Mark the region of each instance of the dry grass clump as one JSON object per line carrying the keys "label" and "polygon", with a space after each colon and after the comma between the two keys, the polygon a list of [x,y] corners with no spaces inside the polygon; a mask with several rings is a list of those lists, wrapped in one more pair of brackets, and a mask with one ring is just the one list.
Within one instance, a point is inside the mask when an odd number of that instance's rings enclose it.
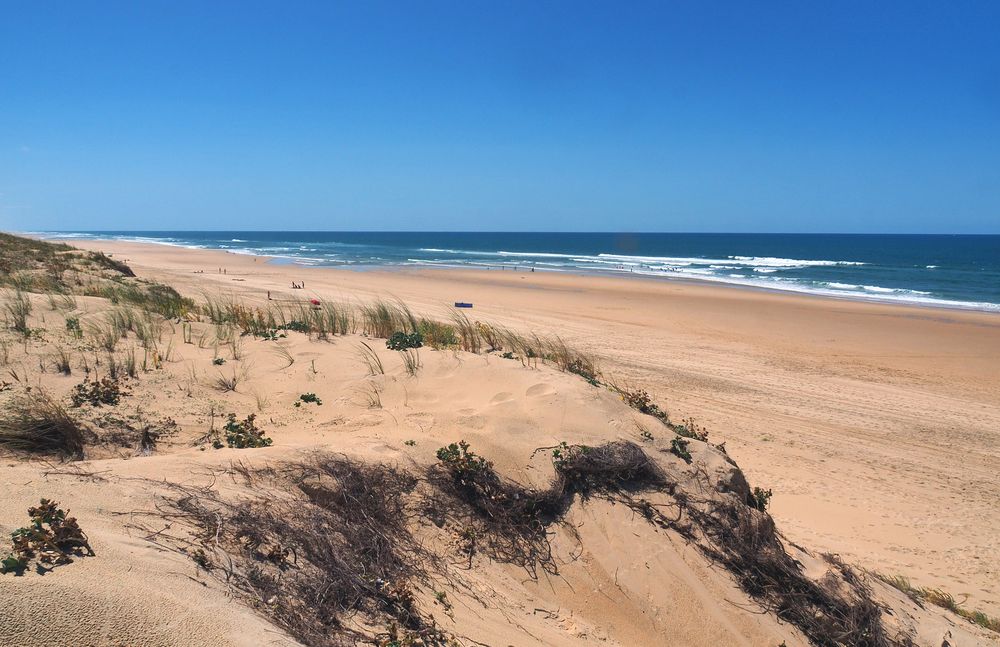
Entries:
{"label": "dry grass clump", "polygon": [[918,603],[926,602],[948,610],[982,627],[1000,633],[1000,618],[992,617],[981,611],[967,609],[952,595],[939,589],[913,586],[907,578],[901,575],[890,576],[874,573],[875,577],[904,593],[913,600]]}
{"label": "dry grass clump", "polygon": [[37,454],[54,454],[69,458],[83,458],[85,444],[93,438],[93,434],[74,419],[60,403],[41,390],[35,389],[30,392],[19,395],[7,403],[6,409],[0,416],[0,448],[20,453]]}
{"label": "dry grass clump", "polygon": [[459,340],[459,347],[464,351],[478,354],[483,350],[483,341],[482,334],[478,326],[468,316],[465,312],[455,310],[451,314],[452,324],[457,333]]}
{"label": "dry grass clump", "polygon": [[321,339],[334,335],[345,335],[354,331],[355,327],[353,312],[351,308],[344,304],[339,304],[331,302],[325,302],[318,308],[309,308],[311,326]]}
{"label": "dry grass clump", "polygon": [[[445,645],[447,639],[417,607],[410,582],[425,575],[434,559],[409,531],[410,514],[405,499],[417,484],[413,476],[384,465],[368,465],[343,456],[319,454],[302,463],[258,470],[241,463],[232,467],[251,496],[236,502],[224,500],[214,491],[177,486],[178,497],[168,503],[167,517],[192,523],[195,535],[189,540],[177,540],[176,547],[192,556],[203,568],[225,582],[256,609],[305,645],[323,647],[362,643],[387,644],[394,633],[403,645]],[[388,627],[387,634],[369,635],[358,627]],[[357,615],[361,622],[349,623]]]}
{"label": "dry grass clump", "polygon": [[561,370],[579,375],[595,387],[600,384],[600,372],[598,368],[596,358],[568,345],[559,337],[543,338],[535,334],[522,334],[497,325],[471,320],[465,312],[455,311],[451,313],[452,328],[458,339],[457,345],[463,350],[474,353],[506,351],[503,356],[513,359],[518,359],[525,365],[536,364],[539,360],[553,364]]}

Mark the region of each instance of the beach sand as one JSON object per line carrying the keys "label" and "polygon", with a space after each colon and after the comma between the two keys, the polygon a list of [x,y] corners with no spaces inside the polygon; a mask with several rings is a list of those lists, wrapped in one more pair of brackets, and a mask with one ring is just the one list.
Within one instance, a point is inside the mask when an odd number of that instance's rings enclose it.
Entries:
{"label": "beach sand", "polygon": [[[610,278],[539,272],[422,269],[357,271],[304,267],[218,251],[192,250],[153,244],[73,241],[79,247],[104,250],[127,262],[142,276],[162,281],[191,296],[220,290],[262,300],[270,290],[273,298],[360,299],[397,296],[419,313],[446,318],[453,301],[474,302],[473,318],[505,324],[521,331],[554,334],[598,356],[605,375],[644,387],[678,420],[691,416],[708,428],[713,442],[723,442],[753,484],[773,490],[771,511],[788,538],[818,551],[829,551],[861,566],[968,597],[966,605],[1000,615],[1000,351],[1000,314],[858,302],[666,280]],[[291,281],[305,282],[305,290],[290,290]]]}

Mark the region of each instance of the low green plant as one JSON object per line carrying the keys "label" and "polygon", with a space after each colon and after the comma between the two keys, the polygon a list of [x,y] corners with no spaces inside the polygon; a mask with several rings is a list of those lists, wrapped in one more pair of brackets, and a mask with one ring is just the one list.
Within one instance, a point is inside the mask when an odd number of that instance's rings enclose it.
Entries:
{"label": "low green plant", "polygon": [[688,450],[689,440],[682,438],[674,438],[671,442],[671,452],[683,460],[688,463],[692,463],[692,456]]}
{"label": "low green plant", "polygon": [[308,323],[303,321],[293,320],[278,327],[278,330],[282,330],[306,333],[310,333],[310,327]]}
{"label": "low green plant", "polygon": [[470,445],[463,440],[458,443],[452,443],[445,447],[439,448],[436,454],[437,458],[459,479],[469,478],[492,469],[492,463],[486,459],[477,455],[469,449]]}
{"label": "low green plant", "polygon": [[620,387],[615,387],[625,403],[640,412],[657,418],[664,422],[668,421],[668,414],[656,404],[652,402],[650,395],[645,390],[639,389],[629,390],[631,389]]}
{"label": "low green plant", "polygon": [[580,376],[592,386],[596,387],[600,386],[600,382],[592,364],[576,359],[575,359],[566,364],[566,371]]}
{"label": "low green plant", "polygon": [[256,414],[250,414],[242,421],[238,421],[234,412],[227,415],[227,421],[223,428],[225,435],[226,444],[230,447],[239,449],[267,447],[272,445],[273,440],[265,435],[265,432],[257,427],[255,422]]}
{"label": "low green plant", "polygon": [[319,406],[323,405],[322,404],[322,400],[314,393],[310,392],[311,393],[305,393],[300,395],[298,400],[294,402],[294,407],[300,407],[304,403],[314,403]]}
{"label": "low green plant", "polygon": [[75,386],[71,394],[71,400],[74,407],[81,407],[85,402],[97,407],[108,405],[113,406],[118,404],[122,396],[130,393],[118,380],[106,376],[100,380],[91,381],[87,380]]}
{"label": "low green plant", "polygon": [[29,507],[28,514],[30,520],[29,524],[16,530],[11,534],[12,548],[10,554],[0,562],[0,573],[22,574],[33,560],[48,567],[71,563],[74,556],[89,555],[94,554],[86,535],[79,526],[75,518],[68,516],[68,512],[61,510],[56,502],[42,498],[38,507]]}
{"label": "low green plant", "polygon": [[770,488],[766,490],[759,487],[754,487],[750,497],[749,505],[754,508],[761,511],[766,511],[773,493]]}
{"label": "low green plant", "polygon": [[212,364],[218,366],[220,366],[226,363],[226,359],[221,357],[217,357],[212,360]]}
{"label": "low green plant", "polygon": [[67,317],[65,321],[66,329],[69,332],[77,339],[82,339],[83,332],[80,323],[79,317]]}
{"label": "low green plant", "polygon": [[688,438],[704,442],[707,442],[708,437],[708,433],[706,429],[696,423],[693,418],[687,418],[680,424],[668,423],[672,430],[679,435]]}
{"label": "low green plant", "polygon": [[402,351],[409,349],[415,349],[423,346],[423,335],[419,332],[406,333],[404,332],[395,332],[386,342],[387,348],[391,350]]}
{"label": "low green plant", "polygon": [[428,346],[435,349],[450,348],[454,348],[458,346],[460,342],[454,326],[444,323],[423,319],[419,323],[418,328],[418,332],[422,337],[422,341]]}

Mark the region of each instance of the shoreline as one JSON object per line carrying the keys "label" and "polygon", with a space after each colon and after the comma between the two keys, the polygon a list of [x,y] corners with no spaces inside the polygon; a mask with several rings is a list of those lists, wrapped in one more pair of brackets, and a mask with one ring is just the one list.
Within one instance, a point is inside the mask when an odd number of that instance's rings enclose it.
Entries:
{"label": "shoreline", "polygon": [[[783,287],[714,278],[672,275],[666,272],[661,274],[590,271],[584,268],[555,269],[548,267],[535,267],[535,272],[549,274],[565,274],[583,277],[598,277],[632,281],[637,280],[664,281],[793,295],[834,300],[911,307],[1000,314],[1000,303],[952,300],[939,298],[905,297],[895,298],[887,295],[840,292],[832,288],[811,288],[794,284]],[[326,265],[303,262],[301,257],[282,255],[269,255],[219,248],[198,247],[159,240],[131,240],[99,237],[89,238],[47,236],[43,239],[73,244],[85,242],[106,243],[147,244],[196,251],[207,251],[254,258],[264,258],[277,264],[286,264],[306,268],[318,268],[359,272],[443,270],[474,271],[507,271],[531,273],[531,268],[499,263],[484,267],[475,264],[418,262],[407,264],[364,264]],[[45,232],[23,235],[41,237]]]}

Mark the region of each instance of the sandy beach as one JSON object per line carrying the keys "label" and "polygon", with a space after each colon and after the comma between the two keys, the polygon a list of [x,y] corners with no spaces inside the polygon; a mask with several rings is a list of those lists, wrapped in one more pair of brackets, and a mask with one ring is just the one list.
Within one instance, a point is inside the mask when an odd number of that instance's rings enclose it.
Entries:
{"label": "sandy beach", "polygon": [[[600,357],[602,371],[618,380],[642,385],[678,419],[692,417],[707,427],[714,442],[722,441],[753,482],[773,489],[772,512],[789,539],[884,573],[903,574],[916,583],[967,596],[970,605],[1000,614],[1000,507],[1000,338],[1000,317],[996,314],[858,302],[662,280],[622,279],[535,272],[452,270],[345,271],[275,263],[263,258],[150,244],[103,241],[74,244],[106,251],[127,262],[142,276],[162,281],[191,296],[219,290],[258,300],[310,297],[343,300],[398,296],[421,314],[445,317],[454,300],[474,302],[474,318],[502,323],[523,332],[555,334]],[[304,290],[290,290],[292,281],[305,283]]]}

